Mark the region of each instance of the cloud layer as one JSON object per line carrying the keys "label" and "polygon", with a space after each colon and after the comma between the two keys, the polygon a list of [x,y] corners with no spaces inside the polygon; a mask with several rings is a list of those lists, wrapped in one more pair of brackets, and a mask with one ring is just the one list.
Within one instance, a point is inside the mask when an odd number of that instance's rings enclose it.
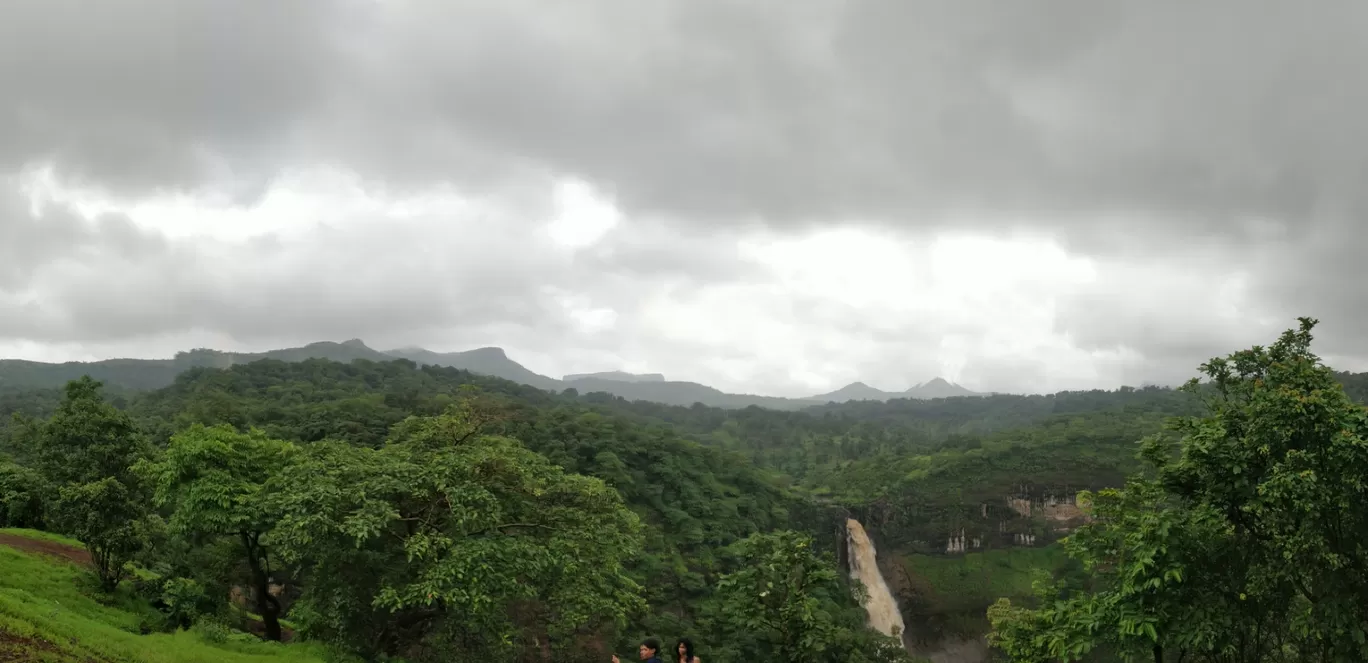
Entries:
{"label": "cloud layer", "polygon": [[943,372],[980,388],[1034,390],[1184,378],[1203,358],[1267,339],[1302,314],[1323,318],[1322,350],[1347,367],[1364,366],[1358,331],[1368,319],[1363,260],[1368,124],[1368,7],[1348,0],[1299,5],[1263,0],[1135,3],[1052,0],[1016,10],[988,0],[674,0],[652,3],[522,0],[280,0],[262,5],[203,0],[14,0],[0,11],[0,347],[51,357],[139,351],[200,337],[255,346],[349,336],[454,349],[489,343],[511,347],[544,372],[640,367],[744,390],[795,393],[859,378],[895,389]]}

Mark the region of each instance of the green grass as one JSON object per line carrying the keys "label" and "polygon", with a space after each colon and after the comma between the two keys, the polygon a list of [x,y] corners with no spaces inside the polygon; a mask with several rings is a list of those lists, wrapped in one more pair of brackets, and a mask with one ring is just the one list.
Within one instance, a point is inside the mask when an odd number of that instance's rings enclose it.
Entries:
{"label": "green grass", "polygon": [[61,544],[80,549],[86,548],[82,543],[74,539],[61,535],[38,530],[17,528],[0,528],[0,534],[4,534],[22,537],[37,540],[48,541]]}
{"label": "green grass", "polygon": [[908,555],[904,559],[905,569],[929,591],[928,602],[940,611],[948,612],[985,607],[1003,596],[1016,600],[1033,596],[1032,584],[1038,572],[1050,572],[1065,560],[1064,552],[1058,545],[1052,545],[1044,548],[1007,548],[955,556]]}
{"label": "green grass", "polygon": [[1006,597],[1017,603],[1029,603],[1034,599],[1033,582],[1039,573],[1048,575],[1067,560],[1060,546],[1052,545],[1041,548],[1007,548],[954,556],[905,555],[901,560],[911,580],[914,599],[903,606],[909,618],[909,628],[933,641],[941,637],[977,637],[987,632],[989,626],[986,616],[986,609],[999,598]]}
{"label": "green grass", "polygon": [[[0,546],[0,660],[25,660],[68,663],[322,663],[327,660],[324,649],[315,645],[267,643],[236,632],[220,642],[210,642],[197,631],[138,635],[141,625],[156,622],[156,611],[126,590],[108,597],[99,593],[89,572],[67,562]],[[52,536],[39,533],[34,537],[55,540]]]}
{"label": "green grass", "polygon": [[[18,536],[30,539],[56,543],[83,550],[85,549],[84,544],[77,540],[62,535],[39,530],[19,528],[0,528],[0,534]],[[154,580],[161,577],[156,573],[130,564],[127,569],[134,577],[146,581]]]}

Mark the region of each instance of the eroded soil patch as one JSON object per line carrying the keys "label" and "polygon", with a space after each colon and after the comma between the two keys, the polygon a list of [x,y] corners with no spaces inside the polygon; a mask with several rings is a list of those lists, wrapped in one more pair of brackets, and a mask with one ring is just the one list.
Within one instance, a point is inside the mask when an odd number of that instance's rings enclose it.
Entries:
{"label": "eroded soil patch", "polygon": [[33,552],[58,557],[89,567],[92,563],[92,559],[87,550],[47,540],[34,539],[0,532],[0,544],[25,552]]}

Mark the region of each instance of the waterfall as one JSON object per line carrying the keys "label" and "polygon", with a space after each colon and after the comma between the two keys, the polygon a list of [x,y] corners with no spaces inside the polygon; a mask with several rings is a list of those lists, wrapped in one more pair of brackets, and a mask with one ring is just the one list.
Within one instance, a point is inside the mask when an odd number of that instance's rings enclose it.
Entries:
{"label": "waterfall", "polygon": [[875,547],[860,522],[853,519],[847,519],[849,562],[851,577],[860,580],[867,590],[868,596],[865,605],[869,620],[869,625],[882,633],[901,639],[905,625],[895,600],[878,567]]}

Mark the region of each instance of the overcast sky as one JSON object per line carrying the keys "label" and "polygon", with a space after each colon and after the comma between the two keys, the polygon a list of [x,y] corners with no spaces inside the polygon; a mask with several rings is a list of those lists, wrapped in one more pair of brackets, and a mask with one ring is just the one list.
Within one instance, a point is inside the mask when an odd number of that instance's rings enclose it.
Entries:
{"label": "overcast sky", "polygon": [[733,391],[802,396],[857,380],[898,390],[939,375],[977,389],[1033,392],[1185,380],[1202,360],[1274,338],[1301,314],[1320,318],[1319,351],[1337,367],[1368,370],[1368,224],[1368,4],[1360,0],[1037,0],[574,0],[8,0],[0,4],[0,356],[47,360],[167,355],[195,346],[252,351],[355,336],[380,349],[413,344],[444,351],[495,345],[542,374],[618,369],[659,372]]}

